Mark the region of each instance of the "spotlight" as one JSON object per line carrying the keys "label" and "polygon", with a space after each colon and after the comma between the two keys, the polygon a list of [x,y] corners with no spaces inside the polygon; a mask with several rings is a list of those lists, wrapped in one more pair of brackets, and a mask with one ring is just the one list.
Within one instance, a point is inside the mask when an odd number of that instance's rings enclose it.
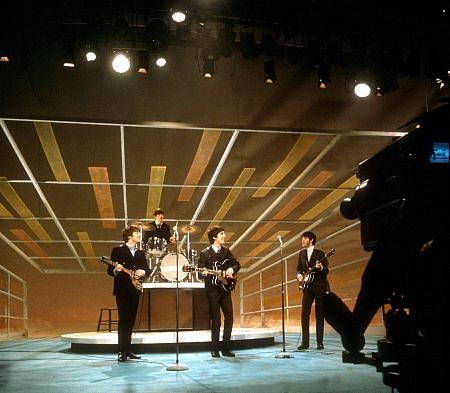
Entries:
{"label": "spotlight", "polygon": [[87,50],[89,51],[86,51],[85,56],[86,56],[86,60],[89,62],[91,62],[95,61],[97,57],[95,51],[91,50]]}
{"label": "spotlight", "polygon": [[325,89],[328,87],[328,83],[330,82],[329,70],[329,66],[327,65],[317,65],[316,68],[317,73],[318,77],[318,87],[321,89]]}
{"label": "spotlight", "polygon": [[165,66],[167,63],[167,61],[165,57],[158,57],[155,62],[157,66],[161,68]]}
{"label": "spotlight", "polygon": [[369,96],[371,92],[371,88],[370,87],[367,83],[363,82],[358,82],[357,84],[356,82],[354,89],[354,93],[359,97],[364,98]]}
{"label": "spotlight", "polygon": [[143,74],[147,74],[149,70],[149,52],[146,50],[140,50],[137,54],[137,72]]}
{"label": "spotlight", "polygon": [[130,68],[131,64],[128,52],[119,51],[121,52],[115,52],[113,57],[112,66],[114,71],[118,73],[123,73],[127,72]]}
{"label": "spotlight", "polygon": [[171,16],[172,20],[176,23],[182,23],[186,21],[187,15],[186,11],[181,9],[182,8],[173,8],[171,11]]}
{"label": "spotlight", "polygon": [[75,40],[73,39],[65,39],[63,42],[63,65],[64,67],[73,68],[75,67]]}
{"label": "spotlight", "polygon": [[7,63],[11,62],[11,51],[7,48],[1,44],[0,45],[0,62],[3,63]]}
{"label": "spotlight", "polygon": [[267,84],[273,84],[276,80],[275,65],[274,61],[271,57],[270,59],[266,59],[264,62],[264,82]]}
{"label": "spotlight", "polygon": [[210,55],[207,55],[203,57],[203,77],[208,78],[212,78],[215,72],[215,67],[214,56]]}
{"label": "spotlight", "polygon": [[96,46],[93,44],[87,44],[85,48],[85,55],[86,59],[88,62],[92,62],[96,60],[97,56],[96,51]]}
{"label": "spotlight", "polygon": [[148,36],[148,49],[152,52],[161,52],[167,50],[168,46],[169,36],[169,29],[167,25],[163,20],[159,19],[155,19],[147,24],[146,28]]}

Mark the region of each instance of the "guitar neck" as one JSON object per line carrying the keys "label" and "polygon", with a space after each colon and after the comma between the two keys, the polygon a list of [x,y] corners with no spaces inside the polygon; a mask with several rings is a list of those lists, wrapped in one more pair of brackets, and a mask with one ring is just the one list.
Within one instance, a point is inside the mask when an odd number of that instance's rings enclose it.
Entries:
{"label": "guitar neck", "polygon": [[204,268],[194,267],[195,271],[203,272],[207,272],[207,274],[218,276],[224,276],[224,272],[221,270],[215,270]]}
{"label": "guitar neck", "polygon": [[[103,256],[102,261],[103,262],[114,267],[119,263],[115,262],[114,262],[109,259]],[[134,276],[134,272],[124,267],[122,267],[122,271],[128,274],[132,277]]]}

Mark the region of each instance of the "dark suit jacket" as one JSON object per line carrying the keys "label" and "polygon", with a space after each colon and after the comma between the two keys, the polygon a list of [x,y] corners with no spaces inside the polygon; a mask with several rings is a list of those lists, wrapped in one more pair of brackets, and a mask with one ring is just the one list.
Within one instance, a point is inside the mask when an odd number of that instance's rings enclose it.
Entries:
{"label": "dark suit jacket", "polygon": [[[198,263],[198,267],[210,269],[214,269],[214,262],[222,262],[228,259],[227,266],[232,267],[235,274],[240,270],[240,264],[233,255],[229,249],[229,248],[222,246],[218,255],[211,246],[209,246],[200,252],[200,255]],[[208,292],[210,290],[215,290],[220,287],[216,286],[212,283],[213,275],[204,276],[205,282],[205,288]]]}
{"label": "dark suit jacket", "polygon": [[151,230],[145,231],[143,233],[143,245],[147,244],[147,240],[152,237],[156,237],[161,238],[166,240],[168,246],[170,243],[171,231],[169,225],[163,222],[161,228],[157,228],[155,221],[154,221],[149,224]]}
{"label": "dark suit jacket", "polygon": [[[130,270],[136,270],[140,269],[145,270],[146,276],[151,273],[144,253],[141,249],[136,251],[134,257],[128,247],[124,243],[123,245],[112,249],[111,255],[110,259],[114,262],[118,262],[126,268]],[[124,272],[120,272],[116,277],[113,272],[114,266],[108,265],[107,273],[114,277],[113,295],[125,296],[133,294],[139,293],[133,284],[128,274]]]}
{"label": "dark suit jacket", "polygon": [[314,272],[314,279],[310,285],[310,289],[318,296],[322,296],[331,289],[330,288],[327,278],[327,275],[329,271],[328,267],[329,265],[328,260],[325,256],[325,253],[321,250],[314,248],[309,263],[307,260],[307,250],[305,249],[300,251],[298,261],[297,269],[297,273],[303,274],[309,270],[309,267],[314,267],[316,262],[322,258],[324,258],[321,262],[323,266],[323,270],[318,270]]}

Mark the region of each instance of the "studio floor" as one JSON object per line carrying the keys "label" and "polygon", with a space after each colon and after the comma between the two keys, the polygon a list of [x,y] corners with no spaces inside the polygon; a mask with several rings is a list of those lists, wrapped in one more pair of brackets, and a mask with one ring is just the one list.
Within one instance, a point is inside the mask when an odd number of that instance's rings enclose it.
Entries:
{"label": "studio floor", "polygon": [[[391,392],[391,388],[383,384],[381,374],[371,365],[342,363],[342,346],[338,335],[327,335],[324,340],[325,350],[317,351],[314,344],[309,351],[297,352],[298,335],[290,333],[285,336],[285,352],[291,354],[291,358],[278,358],[277,354],[283,353],[283,336],[276,336],[274,345],[258,348],[235,350],[236,358],[211,358],[208,351],[168,353],[141,353],[143,359],[118,363],[114,353],[75,353],[71,351],[70,344],[57,337],[34,339],[0,339],[0,391],[4,393],[11,392],[79,393],[124,392],[128,393],[157,392],[253,392],[262,393],[266,392],[363,393],[376,393]],[[368,354],[376,350],[377,336],[368,336],[364,352]],[[168,371],[167,367],[174,364],[189,367],[184,371]]]}

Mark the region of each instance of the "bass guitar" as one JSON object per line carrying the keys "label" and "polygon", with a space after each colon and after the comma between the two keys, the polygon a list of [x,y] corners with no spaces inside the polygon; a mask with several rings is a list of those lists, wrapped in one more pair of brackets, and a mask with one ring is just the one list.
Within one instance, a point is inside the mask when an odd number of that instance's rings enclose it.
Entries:
{"label": "bass guitar", "polygon": [[[303,274],[303,279],[299,284],[299,289],[302,290],[309,288],[313,281],[314,281],[316,269],[314,266],[307,271]],[[325,259],[330,257],[334,255],[335,253],[335,249],[332,249],[326,253],[323,257],[316,261],[317,262],[322,263]]]}
{"label": "bass guitar", "polygon": [[[122,271],[129,275],[132,283],[136,289],[137,290],[141,292],[143,291],[143,279],[141,278],[137,278],[134,271],[128,269],[123,267]],[[114,262],[105,256],[102,256],[100,261],[108,265],[115,267],[117,266],[118,262]]]}
{"label": "bass guitar", "polygon": [[212,280],[213,285],[223,288],[226,292],[230,292],[234,290],[236,286],[237,280],[237,275],[235,274],[231,277],[226,277],[225,274],[226,270],[231,266],[231,262],[228,258],[221,263],[217,261],[213,263],[214,269],[209,269],[201,267],[197,267],[189,264],[182,267],[183,272],[199,272],[214,276]]}

